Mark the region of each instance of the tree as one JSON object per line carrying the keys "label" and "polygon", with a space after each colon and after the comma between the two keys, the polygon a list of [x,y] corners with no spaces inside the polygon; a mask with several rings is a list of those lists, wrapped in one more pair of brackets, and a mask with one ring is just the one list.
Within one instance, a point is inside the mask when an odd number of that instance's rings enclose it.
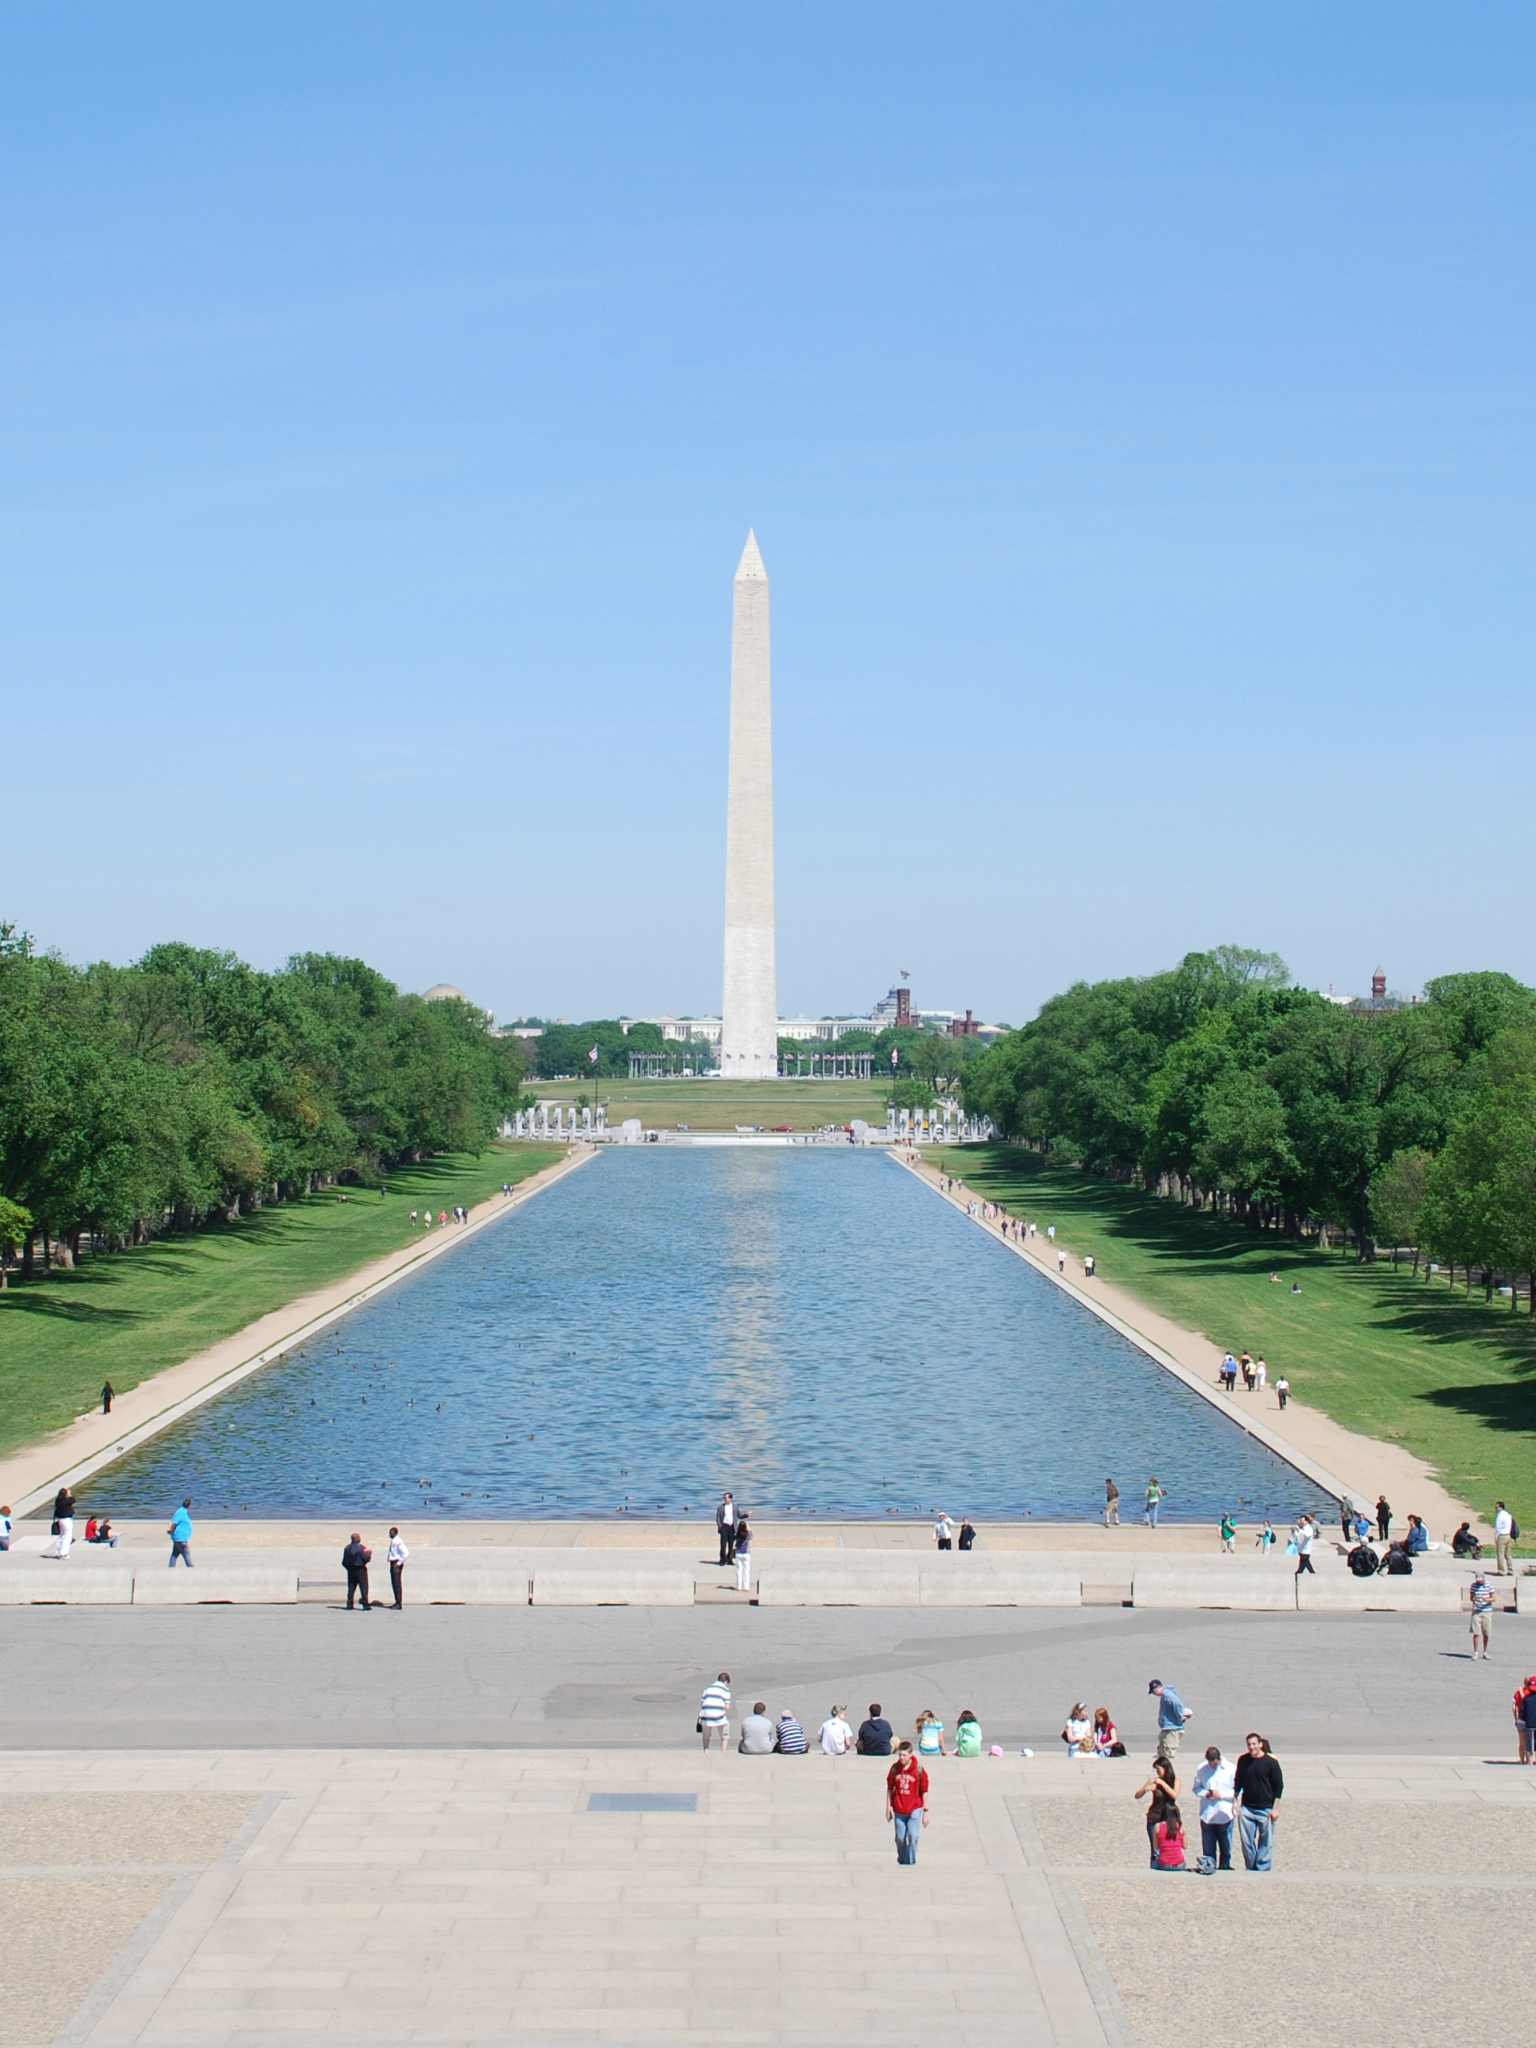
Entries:
{"label": "tree", "polygon": [[1414,1265],[1417,1269],[1429,1175],[1434,1162],[1430,1153],[1418,1147],[1408,1147],[1394,1153],[1373,1175],[1370,1192],[1370,1218],[1376,1237],[1391,1244],[1395,1266],[1400,1246],[1406,1243],[1414,1248]]}
{"label": "tree", "polygon": [[9,1254],[13,1253],[30,1238],[33,1228],[33,1219],[26,1207],[0,1196],[0,1290],[8,1285]]}
{"label": "tree", "polygon": [[887,1107],[899,1110],[920,1111],[931,1109],[935,1101],[934,1089],[929,1082],[909,1075],[897,1077],[891,1084],[885,1097]]}
{"label": "tree", "polygon": [[[1428,1176],[1424,1208],[1425,1236],[1436,1251],[1468,1265],[1468,1287],[1472,1263],[1532,1276],[1536,1273],[1536,1029],[1515,1029],[1498,1034],[1487,1050],[1485,1071],[1449,1135],[1443,1152]],[[1536,1315],[1536,1280],[1532,1280],[1531,1312]]]}

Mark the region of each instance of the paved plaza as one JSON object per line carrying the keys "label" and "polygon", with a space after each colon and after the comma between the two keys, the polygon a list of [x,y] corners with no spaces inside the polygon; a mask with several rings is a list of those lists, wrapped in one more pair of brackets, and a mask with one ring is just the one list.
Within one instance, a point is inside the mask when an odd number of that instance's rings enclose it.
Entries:
{"label": "paved plaza", "polygon": [[[1149,2048],[1511,2048],[1527,2039],[1536,1877],[1536,1776],[1514,1766],[1507,1699],[1536,1654],[1530,1617],[1500,1617],[1490,1665],[1471,1665],[1460,1616],[982,1610],[409,1608],[402,1614],[300,1608],[24,1608],[1,1613],[0,1708],[0,2048],[56,2044],[517,2043],[539,2048],[875,2043],[914,2047]],[[1288,1773],[1273,1876],[1166,1877],[1148,1872],[1140,1809],[1129,1798],[1153,1744],[1149,1676],[1173,1681],[1196,1710],[1182,1755],[1186,1776],[1209,1738],[1233,1752],[1253,1725],[1270,1735]],[[693,1726],[699,1683],[729,1668],[737,1700],[794,1710],[813,1730],[831,1704],[881,1702],[900,1730],[930,1706],[950,1725],[969,1706],[1006,1756],[933,1760],[932,1820],[915,1871],[896,1866],[876,1760],[700,1755]],[[1069,1762],[1056,1738],[1073,1699],[1108,1703],[1132,1751],[1124,1762]],[[669,1796],[665,1811],[594,1811],[591,1795]]]}

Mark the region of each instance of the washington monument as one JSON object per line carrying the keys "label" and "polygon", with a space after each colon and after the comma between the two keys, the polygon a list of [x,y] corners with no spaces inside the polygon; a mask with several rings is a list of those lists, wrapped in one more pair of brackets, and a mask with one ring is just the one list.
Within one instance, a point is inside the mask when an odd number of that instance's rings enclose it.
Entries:
{"label": "washington monument", "polygon": [[720,1073],[726,1079],[773,1079],[778,1075],[773,844],[772,749],[768,579],[754,535],[750,532],[734,578],[724,969]]}

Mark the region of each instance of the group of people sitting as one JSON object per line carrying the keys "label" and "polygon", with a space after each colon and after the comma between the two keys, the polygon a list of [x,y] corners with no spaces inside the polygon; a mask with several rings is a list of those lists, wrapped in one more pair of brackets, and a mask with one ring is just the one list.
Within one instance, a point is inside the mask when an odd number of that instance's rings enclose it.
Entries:
{"label": "group of people sitting", "polygon": [[[816,1743],[824,1754],[838,1756],[849,1753],[890,1758],[897,1747],[895,1732],[879,1703],[871,1703],[868,1715],[855,1732],[847,1718],[847,1706],[834,1704],[817,1733]],[[787,1710],[774,1719],[768,1715],[766,1703],[758,1700],[741,1724],[737,1750],[744,1755],[805,1755],[811,1748],[803,1722]],[[976,1716],[967,1708],[958,1717],[953,1751],[946,1747],[944,1723],[929,1709],[917,1716],[914,1741],[904,1746],[924,1756],[943,1755],[970,1757],[982,1755],[982,1731]]]}
{"label": "group of people sitting", "polygon": [[[1369,1540],[1369,1525],[1360,1520],[1354,1526],[1355,1543],[1347,1554],[1347,1564],[1353,1574],[1361,1577],[1372,1576],[1379,1572],[1389,1575],[1412,1575],[1414,1558],[1428,1553],[1431,1546],[1421,1517],[1409,1514],[1406,1536],[1390,1542],[1384,1552],[1379,1552]],[[1453,1548],[1459,1556],[1468,1554],[1460,1545],[1460,1531]],[[1473,1539],[1472,1556],[1480,1555],[1480,1547]],[[1462,1530],[1471,1533],[1464,1523]]]}
{"label": "group of people sitting", "polygon": [[1069,1711],[1061,1735],[1068,1756],[1122,1757],[1127,1751],[1105,1706],[1094,1709],[1090,1718],[1086,1702],[1077,1702]]}

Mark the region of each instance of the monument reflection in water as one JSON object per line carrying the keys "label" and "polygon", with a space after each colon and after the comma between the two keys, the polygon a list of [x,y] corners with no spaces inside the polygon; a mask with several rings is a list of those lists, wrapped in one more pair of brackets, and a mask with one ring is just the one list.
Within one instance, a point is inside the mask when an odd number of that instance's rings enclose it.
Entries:
{"label": "monument reflection in water", "polygon": [[1279,1516],[1310,1492],[1294,1471],[883,1156],[850,1149],[650,1148],[609,1152],[281,1362],[269,1367],[91,1483],[92,1508],[155,1516],[190,1491],[201,1513],[269,1516],[425,1510],[467,1517],[708,1516],[723,1487],[763,1514],[868,1516],[943,1508],[981,1518],[1083,1519],[1097,1514],[1111,1473],[1131,1505],[1152,1472],[1168,1487],[1167,1519],[1212,1519],[1228,1507]]}

